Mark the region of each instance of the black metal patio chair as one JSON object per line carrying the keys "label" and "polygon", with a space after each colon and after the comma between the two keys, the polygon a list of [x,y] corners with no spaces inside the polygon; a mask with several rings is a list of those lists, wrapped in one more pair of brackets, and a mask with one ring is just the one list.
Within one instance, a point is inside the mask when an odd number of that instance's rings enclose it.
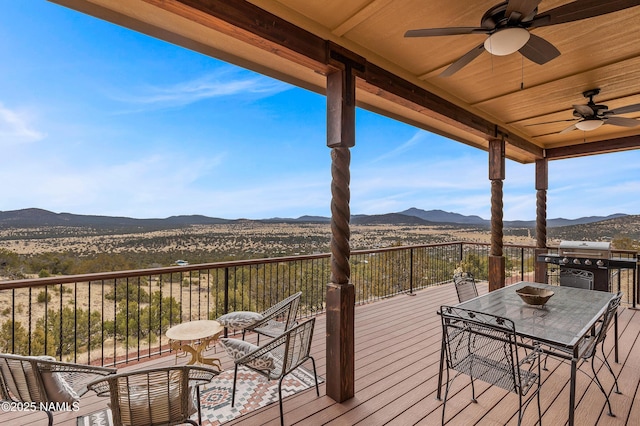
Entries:
{"label": "black metal patio chair", "polygon": [[[604,350],[604,343],[612,320],[615,316],[620,305],[622,296],[620,291],[609,303],[605,312],[602,318],[597,324],[593,333],[580,343],[578,351],[583,362],[590,361],[593,376],[590,376],[579,367],[577,371],[581,371],[591,379],[597,386],[606,398],[609,416],[615,417],[608,394],[599,379],[595,367],[595,359],[600,357],[596,354],[599,346],[602,356],[601,361],[613,377],[614,381],[614,393],[621,394],[618,383],[617,377],[608,361],[607,357]],[[563,352],[563,348],[550,345],[551,350],[545,358],[543,369],[547,369],[546,365],[548,356],[553,356],[553,351],[558,351]]]}
{"label": "black metal patio chair", "polygon": [[227,352],[235,362],[234,378],[232,394],[232,407],[235,402],[236,384],[239,367],[247,368],[264,376],[269,380],[278,380],[278,389],[281,425],[284,425],[282,394],[282,383],[285,377],[303,364],[306,360],[311,360],[317,396],[319,396],[319,388],[315,362],[314,358],[310,354],[315,322],[315,318],[311,318],[287,331],[266,344],[259,347],[248,342],[236,339],[221,339],[220,343],[224,346]]}
{"label": "black metal patio chair", "polygon": [[[451,384],[461,373],[471,377],[472,401],[476,403],[474,379],[478,379],[516,394],[519,398],[518,425],[521,424],[525,410],[533,399],[537,398],[539,421],[541,422],[540,392],[541,380],[541,357],[542,351],[539,346],[532,346],[528,353],[524,353],[518,345],[514,324],[510,319],[449,306],[442,306],[440,312],[442,322],[444,345],[446,356],[446,384],[442,415],[442,424],[445,424],[445,410]],[[456,371],[455,375],[450,379],[450,370]],[[520,358],[521,351],[524,356]]]}
{"label": "black metal patio chair", "polygon": [[561,286],[563,286],[593,290],[594,288],[594,273],[590,271],[578,269],[570,268],[560,268],[560,278],[559,282]]}
{"label": "black metal patio chair", "polygon": [[473,274],[469,272],[459,272],[454,274],[453,279],[454,285],[456,289],[458,300],[461,303],[476,297],[478,296],[477,286]]}
{"label": "black metal patio chair", "polygon": [[258,333],[257,342],[259,345],[260,335],[264,335],[273,338],[280,335],[291,328],[296,324],[296,317],[302,292],[297,292],[282,300],[272,306],[261,312],[240,311],[228,313],[218,318],[217,321],[227,328],[238,329],[242,329],[242,335],[243,341],[247,331],[252,331]]}

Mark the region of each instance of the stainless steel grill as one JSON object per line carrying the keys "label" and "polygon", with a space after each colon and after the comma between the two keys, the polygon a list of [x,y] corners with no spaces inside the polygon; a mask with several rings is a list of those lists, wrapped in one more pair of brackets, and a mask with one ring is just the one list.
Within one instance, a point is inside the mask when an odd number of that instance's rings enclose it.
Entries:
{"label": "stainless steel grill", "polygon": [[[562,241],[558,247],[558,253],[551,253],[539,256],[537,261],[542,261],[560,266],[560,285],[576,286],[577,279],[583,280],[593,273],[591,289],[603,291],[610,291],[609,281],[611,268],[635,268],[635,259],[617,259],[611,257],[611,242],[579,241]],[[580,271],[588,271],[588,273],[580,273]]]}

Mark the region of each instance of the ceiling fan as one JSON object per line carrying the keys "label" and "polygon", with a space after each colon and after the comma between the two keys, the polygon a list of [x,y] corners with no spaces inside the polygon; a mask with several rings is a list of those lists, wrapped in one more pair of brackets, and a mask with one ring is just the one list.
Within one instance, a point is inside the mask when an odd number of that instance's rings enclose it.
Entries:
{"label": "ceiling fan", "polygon": [[508,0],[487,10],[481,18],[480,27],[457,27],[420,29],[410,30],[405,33],[405,37],[425,37],[476,34],[488,34],[487,39],[454,62],[440,74],[441,78],[451,76],[475,59],[485,50],[495,55],[503,56],[519,51],[523,56],[538,64],[544,64],[560,55],[558,49],[546,40],[530,32],[531,29],[581,20],[618,11],[635,6],[640,5],[640,0],[582,0],[574,1],[538,14],[538,6],[541,0]]}
{"label": "ceiling fan", "polygon": [[[594,130],[605,124],[626,127],[634,127],[640,125],[640,121],[632,118],[620,117],[616,115],[640,111],[640,104],[635,104],[611,110],[605,105],[594,104],[593,97],[600,93],[600,89],[592,89],[583,93],[584,97],[590,99],[586,105],[573,105],[574,109],[573,116],[580,120],[560,132],[562,134],[576,129],[586,131]],[[561,120],[565,122],[571,120]]]}
{"label": "ceiling fan", "polygon": [[573,114],[575,118],[571,119],[530,124],[529,126],[573,121],[578,120],[577,122],[559,132],[561,134],[574,130],[580,130],[587,131],[594,130],[605,124],[626,127],[634,127],[640,125],[640,120],[624,117],[618,117],[618,115],[628,113],[640,111],[640,104],[635,104],[622,107],[610,111],[606,105],[597,104],[593,101],[593,97],[599,94],[600,89],[594,89],[583,92],[583,96],[589,99],[586,105],[573,105],[574,110]]}

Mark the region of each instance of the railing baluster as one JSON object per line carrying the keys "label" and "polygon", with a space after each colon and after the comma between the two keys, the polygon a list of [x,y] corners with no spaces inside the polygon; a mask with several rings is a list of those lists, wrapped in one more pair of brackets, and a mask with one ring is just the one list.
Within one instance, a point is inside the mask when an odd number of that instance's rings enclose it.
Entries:
{"label": "railing baluster", "polygon": [[[11,327],[7,327],[7,350],[52,353],[59,359],[65,357],[92,362],[92,346],[100,344],[100,350],[93,356],[100,356],[102,365],[118,364],[169,351],[163,331],[175,323],[204,317],[214,319],[233,310],[260,310],[297,291],[303,291],[300,308],[300,317],[314,315],[324,311],[325,288],[330,278],[330,254],[312,255],[224,262],[196,265],[10,281],[1,282],[0,292],[6,292],[11,304]],[[367,250],[356,250],[351,253],[351,281],[356,289],[356,303],[360,304],[404,293],[412,294],[424,287],[450,282],[455,268],[462,263],[475,274],[477,279],[487,280],[488,244],[468,242],[453,242]],[[535,247],[507,245],[505,249],[511,279],[527,279],[535,265]],[[637,299],[638,270],[617,273],[618,286],[629,295],[627,300],[635,304]],[[15,293],[21,288],[28,289],[28,309],[23,313],[16,304],[24,299]],[[43,297],[37,294],[38,304],[33,306],[32,290],[41,288]],[[65,284],[75,286],[65,298]],[[52,293],[58,293],[59,301],[48,301]],[[110,356],[106,344],[113,342],[113,352]],[[72,296],[74,310],[72,314],[68,302]],[[207,290],[206,298],[199,293]],[[97,309],[101,314],[91,315]],[[130,339],[137,339],[135,346]],[[155,338],[159,344],[155,350]]]}

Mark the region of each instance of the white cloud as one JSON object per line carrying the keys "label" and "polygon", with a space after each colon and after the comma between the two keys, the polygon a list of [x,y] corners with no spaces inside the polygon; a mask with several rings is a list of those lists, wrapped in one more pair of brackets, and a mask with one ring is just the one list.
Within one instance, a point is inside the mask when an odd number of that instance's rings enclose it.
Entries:
{"label": "white cloud", "polygon": [[115,99],[119,101],[139,106],[141,111],[151,109],[159,109],[185,106],[202,100],[207,99],[246,94],[255,95],[261,97],[268,96],[291,89],[290,85],[256,74],[245,72],[233,72],[229,69],[220,69],[215,72],[195,79],[164,86],[149,86],[141,88],[133,89],[133,93],[128,94],[114,95]]}
{"label": "white cloud", "polygon": [[44,138],[45,134],[38,131],[31,127],[30,121],[27,114],[18,112],[7,108],[0,103],[0,144],[5,145],[5,146],[38,141]]}
{"label": "white cloud", "polygon": [[394,149],[372,160],[372,163],[375,163],[395,157],[396,157],[410,150],[413,146],[417,145],[421,141],[427,139],[429,134],[421,130],[413,135],[410,139],[401,145]]}

